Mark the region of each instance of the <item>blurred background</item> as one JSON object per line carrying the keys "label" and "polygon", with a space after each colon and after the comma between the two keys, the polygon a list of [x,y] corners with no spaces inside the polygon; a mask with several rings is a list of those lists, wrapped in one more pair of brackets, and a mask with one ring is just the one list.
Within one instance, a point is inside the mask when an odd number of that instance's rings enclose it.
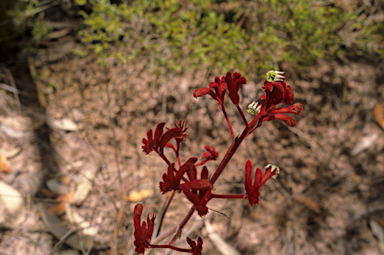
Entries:
{"label": "blurred background", "polygon": [[[265,73],[271,69],[283,71],[295,95],[294,102],[303,103],[303,112],[295,117],[298,126],[291,128],[278,121],[265,123],[243,143],[215,186],[215,193],[244,194],[244,164],[249,158],[256,168],[270,163],[280,166],[281,173],[277,180],[266,183],[261,190],[260,205],[251,208],[246,201],[222,200],[209,202],[210,213],[203,219],[195,215],[186,227],[178,244],[186,248],[185,236],[204,238],[203,254],[384,254],[384,2],[380,0],[290,0],[256,1],[148,0],[137,1],[111,0],[0,0],[0,254],[134,254],[133,237],[133,208],[139,202],[144,204],[144,215],[151,212],[158,214],[167,197],[159,192],[158,184],[168,166],[154,154],[145,155],[142,151],[142,138],[160,122],[166,122],[166,127],[172,127],[174,122],[185,119],[189,137],[182,147],[181,160],[198,157],[205,151],[204,145],[214,146],[219,153],[219,160],[207,163],[210,174],[214,172],[230,143],[230,133],[216,102],[209,97],[193,98],[192,94],[195,89],[207,86],[217,76],[221,77],[229,71],[241,73],[249,82],[240,88],[242,110],[261,96]],[[177,194],[165,218],[163,230],[175,225],[184,217],[190,205],[182,195]],[[232,105],[228,104],[227,109],[236,135],[242,131],[242,120]],[[155,254],[177,254],[169,251],[158,250]]]}

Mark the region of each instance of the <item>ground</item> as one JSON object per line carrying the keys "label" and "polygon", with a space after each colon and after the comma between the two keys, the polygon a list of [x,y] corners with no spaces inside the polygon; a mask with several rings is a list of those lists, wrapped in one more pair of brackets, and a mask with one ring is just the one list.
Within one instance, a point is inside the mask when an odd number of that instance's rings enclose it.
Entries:
{"label": "ground", "polygon": [[[86,233],[77,233],[91,254],[133,254],[133,208],[139,202],[144,204],[144,215],[150,212],[158,214],[166,198],[159,190],[158,185],[167,168],[166,164],[152,153],[148,155],[142,152],[142,138],[160,122],[166,122],[167,128],[180,120],[186,120],[189,137],[182,147],[181,158],[198,157],[204,152],[204,145],[214,146],[219,153],[219,160],[206,164],[212,174],[230,144],[230,135],[225,121],[215,101],[208,97],[193,98],[192,93],[196,88],[205,87],[217,76],[225,75],[228,70],[215,74],[199,71],[192,71],[179,76],[166,75],[162,77],[152,75],[145,65],[145,58],[126,64],[108,60],[105,66],[97,65],[93,56],[81,57],[68,54],[54,61],[30,59],[28,65],[22,67],[4,66],[0,75],[0,82],[11,86],[0,90],[1,112],[0,154],[10,162],[11,171],[2,173],[0,179],[20,192],[25,204],[25,219],[18,225],[6,223],[1,233],[0,254],[47,254],[56,249],[65,254],[78,254],[79,242],[55,247],[60,240],[52,234],[57,223],[70,225],[64,235],[76,222]],[[281,70],[286,72],[287,81],[295,94],[295,101],[303,104],[303,112],[295,118],[298,126],[290,128],[278,121],[265,123],[243,143],[215,186],[215,193],[243,194],[245,161],[249,158],[255,167],[262,167],[270,163],[278,165],[282,171],[276,180],[270,180],[262,187],[259,205],[251,207],[243,200],[222,200],[209,203],[210,213],[203,219],[194,215],[183,233],[189,232],[193,240],[202,235],[204,242],[204,254],[220,254],[215,240],[207,231],[207,220],[217,234],[241,254],[383,254],[384,202],[384,130],[380,125],[384,96],[383,69],[362,58],[343,61],[321,60],[304,71],[295,70],[287,63],[282,63]],[[182,195],[177,194],[165,218],[163,231],[177,224],[189,210],[190,204]],[[241,108],[245,108],[262,94],[263,77],[241,86]],[[242,121],[229,103],[227,107],[236,134],[241,133]],[[58,216],[51,223],[49,219],[48,208]],[[19,100],[11,89],[13,83],[19,90]],[[131,192],[140,192],[144,196],[137,198]],[[186,247],[185,239],[180,239],[180,246]],[[158,250],[156,254],[170,254]]]}

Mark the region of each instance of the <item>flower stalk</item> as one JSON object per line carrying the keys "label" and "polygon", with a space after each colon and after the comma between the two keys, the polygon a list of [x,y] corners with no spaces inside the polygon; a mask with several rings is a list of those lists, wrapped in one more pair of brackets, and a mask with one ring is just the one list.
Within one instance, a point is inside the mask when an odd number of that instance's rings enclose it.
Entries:
{"label": "flower stalk", "polygon": [[[210,177],[207,162],[217,160],[218,154],[214,147],[204,146],[205,150],[200,157],[200,163],[196,157],[192,157],[183,162],[180,157],[180,149],[182,144],[189,136],[186,132],[185,121],[181,121],[172,128],[168,128],[164,131],[165,122],[159,123],[154,131],[148,130],[147,137],[143,139],[143,153],[155,152],[163,159],[168,166],[167,172],[162,175],[162,180],[159,185],[162,194],[172,192],[165,208],[164,213],[160,219],[160,226],[167,210],[173,199],[174,195],[179,193],[184,195],[192,205],[190,209],[181,222],[160,234],[151,242],[154,224],[156,218],[155,214],[148,214],[147,220],[140,224],[140,219],[143,209],[143,204],[136,205],[134,212],[135,239],[134,243],[138,254],[144,254],[145,249],[170,249],[180,252],[201,255],[203,247],[203,240],[199,237],[196,242],[187,237],[187,242],[191,249],[174,246],[175,241],[179,238],[182,230],[192,216],[195,210],[201,218],[209,212],[208,203],[213,199],[245,199],[252,206],[259,204],[260,189],[270,178],[275,179],[281,170],[276,166],[268,163],[263,172],[260,168],[256,168],[254,178],[252,178],[253,168],[250,160],[246,161],[244,175],[244,194],[212,194],[216,182],[223,172],[243,141],[266,121],[281,120],[291,127],[296,126],[296,121],[286,114],[292,114],[299,115],[303,106],[299,103],[292,104],[294,95],[290,86],[286,85],[284,72],[276,71],[269,71],[263,87],[265,94],[260,97],[259,101],[255,101],[249,104],[247,112],[255,116],[249,122],[241,109],[239,92],[241,85],[247,84],[247,80],[238,73],[229,72],[223,77],[217,77],[205,88],[196,89],[192,95],[197,98],[208,95],[217,101],[219,110],[224,114],[231,137],[230,145],[218,166]],[[244,124],[244,128],[240,135],[235,138],[233,128],[224,105],[226,94],[236,108]],[[177,162],[171,162],[164,153],[165,148],[173,150],[175,154]],[[158,244],[162,239],[173,234],[171,241],[167,244]],[[280,104],[288,105],[279,108]]]}

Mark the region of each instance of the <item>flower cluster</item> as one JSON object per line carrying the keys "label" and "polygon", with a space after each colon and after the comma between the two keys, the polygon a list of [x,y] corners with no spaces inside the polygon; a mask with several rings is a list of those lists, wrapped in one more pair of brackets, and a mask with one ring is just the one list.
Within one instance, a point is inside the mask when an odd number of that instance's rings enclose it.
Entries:
{"label": "flower cluster", "polygon": [[[232,142],[227,152],[211,176],[205,163],[217,160],[219,155],[215,148],[208,145],[203,146],[205,150],[200,157],[200,163],[197,157],[191,157],[182,163],[180,155],[181,144],[189,137],[186,132],[185,121],[175,122],[175,127],[169,128],[164,132],[165,122],[159,123],[154,131],[148,130],[147,137],[143,139],[143,151],[147,154],[154,151],[163,159],[168,166],[167,172],[162,175],[159,187],[162,194],[172,192],[163,213],[165,214],[176,192],[184,195],[192,205],[190,210],[181,223],[177,224],[177,228],[172,239],[168,244],[162,245],[155,244],[157,239],[161,240],[163,236],[159,236],[151,243],[153,233],[160,232],[154,229],[155,214],[148,214],[147,221],[140,224],[141,215],[143,211],[142,203],[135,206],[134,213],[135,240],[134,244],[138,254],[143,254],[146,248],[165,248],[196,255],[202,254],[203,241],[199,236],[197,243],[189,238],[186,239],[191,249],[180,248],[172,245],[180,235],[182,229],[195,211],[202,217],[209,212],[208,203],[213,199],[246,199],[251,206],[259,204],[260,189],[269,179],[276,178],[280,171],[277,166],[269,164],[264,169],[264,173],[260,168],[256,168],[254,179],[252,178],[253,166],[249,159],[245,165],[244,180],[245,194],[214,194],[214,184],[226,167],[242,141],[266,121],[281,120],[293,128],[296,124],[295,120],[286,114],[299,114],[302,110],[302,105],[298,103],[292,104],[294,96],[290,86],[286,85],[284,73],[277,71],[269,71],[263,87],[265,94],[261,96],[259,101],[249,104],[247,112],[253,115],[252,119],[248,121],[241,108],[239,90],[241,85],[247,84],[247,80],[238,73],[229,72],[221,78],[217,77],[210,83],[208,88],[195,89],[193,96],[197,98],[205,95],[209,95],[218,102],[219,109],[224,113],[231,136]],[[231,122],[226,113],[224,102],[227,92],[231,102],[237,109],[245,125],[243,132],[235,138]],[[176,162],[171,161],[164,152],[165,148],[174,151]],[[170,235],[171,231],[166,231],[163,235]],[[277,108],[281,104],[288,105]],[[202,167],[199,175],[199,167]]]}
{"label": "flower cluster", "polygon": [[[302,110],[302,104],[298,103],[291,105],[292,104],[294,96],[293,92],[291,91],[291,87],[286,85],[285,79],[284,72],[272,71],[267,72],[267,79],[265,80],[263,88],[266,94],[260,97],[262,104],[260,111],[267,114],[261,119],[259,123],[271,120],[275,120],[275,119],[284,121],[288,126],[292,127],[296,126],[296,121],[292,118],[285,114],[299,114]],[[276,108],[278,104],[283,104],[290,105],[286,107]]]}

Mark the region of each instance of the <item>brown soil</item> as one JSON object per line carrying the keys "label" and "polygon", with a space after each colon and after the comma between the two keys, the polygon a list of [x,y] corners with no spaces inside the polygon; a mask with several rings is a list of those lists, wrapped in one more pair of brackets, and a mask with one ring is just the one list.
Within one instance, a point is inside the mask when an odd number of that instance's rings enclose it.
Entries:
{"label": "brown soil", "polygon": [[[126,65],[111,60],[105,67],[95,64],[95,58],[69,55],[57,61],[36,65],[39,85],[29,77],[30,70],[10,68],[20,95],[21,106],[20,111],[11,91],[2,90],[1,117],[22,118],[32,124],[25,126],[21,137],[13,137],[0,130],[0,154],[8,155],[12,170],[10,174],[2,174],[0,179],[20,191],[27,204],[27,218],[21,225],[3,229],[0,244],[0,254],[48,254],[58,241],[44,228],[38,204],[43,203],[47,208],[56,204],[58,194],[48,189],[47,180],[56,179],[70,191],[74,191],[88,168],[96,173],[91,180],[92,188],[83,202],[69,205],[98,231],[90,237],[93,241],[91,254],[109,254],[111,247],[117,247],[117,254],[133,254],[133,209],[137,202],[126,200],[121,217],[117,214],[122,204],[122,185],[130,195],[133,191],[152,190],[152,194],[142,199],[145,215],[150,212],[158,213],[166,197],[159,192],[158,184],[167,168],[165,163],[153,154],[146,156],[141,150],[142,140],[149,129],[154,129],[159,122],[165,121],[168,128],[181,119],[187,120],[189,139],[182,145],[181,160],[194,156],[198,157],[204,152],[203,145],[214,146],[219,153],[218,161],[206,164],[212,174],[229,145],[230,137],[225,121],[214,100],[208,97],[194,99],[192,93],[196,88],[206,87],[215,75],[225,75],[226,70],[219,74],[209,75],[203,71],[187,73],[179,77],[170,76],[157,77],[144,67],[144,60]],[[383,227],[384,197],[384,132],[375,119],[374,109],[377,104],[384,106],[384,84],[380,78],[381,70],[363,60],[347,62],[320,61],[306,71],[295,71],[288,65],[282,65],[295,96],[295,102],[303,103],[304,111],[296,117],[298,127],[290,128],[277,121],[263,124],[240,148],[215,187],[217,193],[243,193],[245,160],[250,159],[254,166],[262,167],[269,163],[278,165],[282,172],[276,181],[270,181],[263,186],[259,205],[252,208],[247,202],[234,200],[212,201],[209,205],[211,210],[207,218],[215,230],[226,242],[243,254],[383,254],[382,246],[372,225]],[[219,254],[199,217],[194,215],[183,233],[192,228],[191,238],[195,239],[201,235],[204,240],[204,254]],[[163,230],[177,224],[189,209],[190,205],[184,196],[177,194],[164,222]],[[247,105],[261,95],[262,80],[257,80],[241,87],[241,108],[246,109]],[[77,123],[78,131],[66,131],[55,128],[40,119],[48,117],[55,119],[68,119]],[[241,133],[242,123],[234,108],[227,106],[236,134]],[[10,84],[10,78],[4,70],[0,77],[0,82]],[[115,239],[113,233],[118,220],[118,235]],[[59,214],[62,221],[67,222],[67,215]],[[46,101],[46,106],[39,98],[39,93]],[[159,250],[156,254],[170,254]],[[60,250],[71,249],[65,245]],[[180,245],[186,247],[182,239]]]}

